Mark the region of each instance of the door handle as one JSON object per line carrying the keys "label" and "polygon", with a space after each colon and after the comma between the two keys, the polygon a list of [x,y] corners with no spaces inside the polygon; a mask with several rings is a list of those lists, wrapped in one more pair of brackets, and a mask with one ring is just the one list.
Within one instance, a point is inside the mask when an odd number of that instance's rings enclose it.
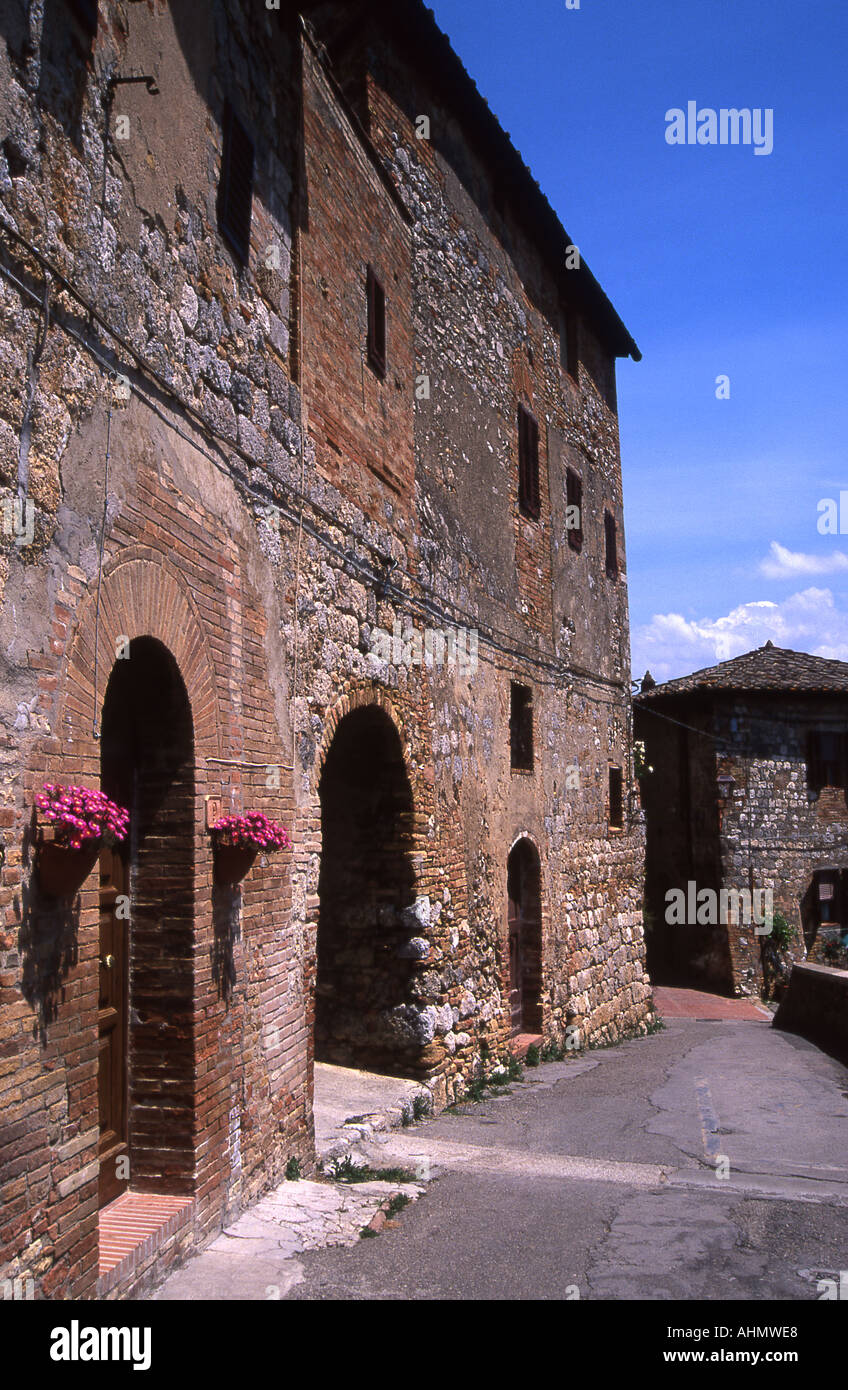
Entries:
{"label": "door handle", "polygon": [[104,957],[99,957],[101,966],[102,966],[108,969],[113,966],[115,959],[114,955],[108,954]]}

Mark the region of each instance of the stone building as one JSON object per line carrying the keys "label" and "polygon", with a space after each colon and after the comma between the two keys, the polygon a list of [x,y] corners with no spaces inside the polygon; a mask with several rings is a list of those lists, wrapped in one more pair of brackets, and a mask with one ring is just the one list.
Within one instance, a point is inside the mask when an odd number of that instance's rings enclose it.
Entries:
{"label": "stone building", "polygon": [[[0,378],[1,600],[0,1269],[53,1298],[136,1293],[283,1174],[291,1158],[310,1169],[315,1058],[421,1078],[440,1105],[517,1038],[612,1040],[651,1019],[641,923],[643,824],[633,804],[628,624],[614,359],[639,351],[428,12],[419,3],[305,6],[306,17],[256,1],[4,0],[0,4]],[[131,830],[71,891],[51,892],[35,798],[46,783],[100,788],[130,811]],[[219,815],[260,810],[290,829],[293,849],[259,857],[240,881],[221,881],[208,827]],[[132,1257],[110,1259],[103,1216],[132,1196],[154,1234]]]}
{"label": "stone building", "polygon": [[[635,701],[636,737],[644,741],[646,761],[653,770],[642,778],[642,799],[646,817],[646,932],[648,967],[654,983],[697,983],[735,994],[760,992],[764,984],[763,952],[771,949],[768,909],[781,913],[796,933],[787,955],[827,964],[843,959],[848,909],[848,664],[775,647],[769,640],[762,648],[683,678],[656,685],[648,677]],[[687,896],[685,922],[676,919],[681,896]]]}

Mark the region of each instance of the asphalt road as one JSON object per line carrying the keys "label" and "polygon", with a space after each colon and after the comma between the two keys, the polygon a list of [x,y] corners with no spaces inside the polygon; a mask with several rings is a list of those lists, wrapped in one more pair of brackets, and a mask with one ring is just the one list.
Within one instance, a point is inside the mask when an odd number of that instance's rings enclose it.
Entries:
{"label": "asphalt road", "polygon": [[288,1300],[564,1300],[818,1300],[821,1281],[848,1269],[848,1071],[806,1042],[772,1030],[767,1022],[706,1022],[674,1019],[663,1033],[530,1071],[511,1093],[391,1134],[371,1155],[376,1167],[395,1161],[430,1170],[429,1191],[378,1236],[349,1249],[331,1248],[298,1256],[301,1276],[285,1296]]}

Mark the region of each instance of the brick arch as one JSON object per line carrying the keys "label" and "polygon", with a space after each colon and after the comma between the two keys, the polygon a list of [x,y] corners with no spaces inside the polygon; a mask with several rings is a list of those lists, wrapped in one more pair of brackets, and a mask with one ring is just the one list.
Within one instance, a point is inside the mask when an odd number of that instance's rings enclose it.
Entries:
{"label": "brick arch", "polygon": [[371,705],[379,707],[388,716],[398,735],[406,759],[407,730],[393,703],[381,688],[374,686],[367,686],[352,690],[338,701],[328,712],[325,718],[324,730],[312,771],[312,791],[317,796],[323,768],[339,724],[353,710]]}
{"label": "brick arch", "polygon": [[[80,613],[68,654],[66,687],[75,697],[65,699],[65,708],[60,711],[60,725],[66,738],[71,730],[84,738],[90,737],[92,715],[100,716],[119,638],[154,637],[172,653],[186,687],[192,711],[196,752],[213,754],[220,751],[220,716],[214,672],[207,651],[202,622],[191,596],[165,556],[153,548],[137,546],[123,551],[104,569],[100,584],[99,630],[97,620],[98,589],[91,590]],[[95,689],[95,637],[98,651]]]}
{"label": "brick arch", "polygon": [[509,856],[520,841],[527,840],[534,848],[538,856],[541,868],[543,860],[539,842],[535,835],[527,829],[521,829],[515,836],[508,847],[507,856]]}

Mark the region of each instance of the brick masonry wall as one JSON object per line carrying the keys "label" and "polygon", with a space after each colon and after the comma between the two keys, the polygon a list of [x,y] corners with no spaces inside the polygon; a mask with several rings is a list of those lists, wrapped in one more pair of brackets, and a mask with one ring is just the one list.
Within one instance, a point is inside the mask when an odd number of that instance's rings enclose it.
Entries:
{"label": "brick masonry wall", "polygon": [[[478,1065],[478,1043],[506,1009],[506,859],[517,836],[528,835],[540,852],[543,877],[544,1029],[554,1035],[578,1014],[588,1035],[612,1037],[647,1020],[650,990],[644,975],[641,921],[642,828],[632,797],[626,579],[609,580],[604,572],[603,511],[607,506],[619,519],[619,563],[625,571],[617,426],[612,401],[612,364],[584,323],[579,383],[572,382],[560,365],[560,305],[553,277],[516,226],[496,221],[491,209],[491,177],[468,147],[450,146],[451,114],[427,87],[419,69],[397,58],[373,31],[356,34],[346,55],[334,54],[334,70],[404,200],[413,222],[412,276],[415,380],[427,377],[429,391],[415,396],[415,521],[406,593],[413,598],[416,586],[451,620],[497,635],[513,649],[503,655],[481,635],[478,670],[466,683],[439,669],[414,672],[430,727],[434,808],[429,840],[437,861],[459,854],[470,918],[460,922],[450,970],[421,970],[439,1038],[450,978],[462,981],[445,1039],[445,1078]],[[517,411],[521,400],[540,420],[540,522],[520,518],[517,503]],[[508,763],[509,680],[533,687],[536,761],[533,774],[512,772]],[[577,459],[584,483],[585,541],[579,556],[566,544],[565,468]],[[628,813],[624,832],[607,830],[607,768],[623,766]],[[377,677],[416,694],[406,672],[390,661]],[[416,120],[421,112],[431,119],[431,140],[417,139]],[[572,665],[568,678],[558,675],[557,663]],[[390,631],[396,608],[379,621]],[[392,368],[410,371],[401,355]],[[461,950],[466,929],[472,949]]]}
{"label": "brick masonry wall", "polygon": [[[311,1090],[320,903],[322,772],[344,716],[375,705],[397,733],[412,796],[408,849],[413,876],[407,992],[381,1016],[443,1103],[509,1041],[506,860],[518,837],[533,841],[542,866],[542,1032],[557,1038],[577,1019],[586,1040],[610,1040],[651,1021],[640,914],[643,826],[632,796],[626,584],[618,442],[609,359],[586,322],[577,384],[561,372],[554,282],[519,228],[493,222],[485,169],[474,199],[439,146],[416,141],[408,107],[426,99],[437,130],[449,120],[403,65],[390,83],[372,83],[369,145],[313,48],[272,12],[236,1],[199,13],[158,3],[103,15],[92,55],[78,31],[42,33],[37,5],[9,53],[0,45],[0,184],[4,192],[0,297],[0,480],[5,498],[22,488],[36,505],[31,545],[5,538],[0,562],[2,867],[0,961],[0,1267],[34,1276],[43,1297],[90,1296],[96,1282],[98,892],[93,874],[68,908],[33,908],[32,800],[44,780],[98,782],[100,749],[94,732],[119,639],[154,636],[175,658],[191,709],[194,748],[193,945],[188,1048],[180,1077],[194,1122],[185,1177],[197,1209],[168,1259],[206,1241],[232,1213],[280,1177],[288,1156],[312,1161]],[[291,826],[294,851],[258,862],[234,895],[216,886],[204,814],[207,795],[233,810],[256,807]],[[257,152],[249,267],[240,267],[215,226],[225,97],[253,133]],[[538,524],[517,519],[517,402],[528,404],[539,419],[542,511]],[[479,628],[479,662],[421,664],[405,630]],[[535,767],[531,774],[509,768],[509,688],[516,678],[534,687]],[[387,291],[389,369],[380,380],[365,360],[365,267],[380,272]],[[584,476],[585,544],[579,557],[564,543],[564,469],[571,462]],[[624,768],[625,827],[608,827],[607,768]],[[603,507],[619,518],[619,579],[603,570]],[[110,101],[104,73],[153,73],[161,95],[119,84]],[[109,377],[104,361],[127,377],[129,394]],[[415,395],[421,374],[430,376],[430,397]]]}
{"label": "brick masonry wall", "polygon": [[[0,1266],[33,1274],[41,1297],[90,1296],[97,1278],[97,1060],[98,894],[93,874],[72,904],[48,907],[38,895],[30,825],[34,796],[45,780],[98,784],[101,752],[94,732],[120,640],[150,635],[171,651],[186,687],[194,727],[192,943],[182,968],[188,986],[181,1061],[160,1042],[184,1093],[182,1181],[197,1201],[189,1240],[201,1244],[234,1211],[280,1177],[288,1157],[312,1160],[311,1098],[301,957],[289,932],[291,893],[287,856],[256,865],[240,890],[230,894],[214,885],[205,796],[218,797],[225,811],[255,807],[291,825],[293,814],[282,626],[261,504],[246,493],[254,453],[279,474],[295,462],[297,409],[288,375],[290,243],[290,153],[271,132],[272,114],[297,110],[293,80],[269,103],[272,65],[255,71],[248,55],[269,49],[281,73],[290,71],[294,50],[281,28],[250,34],[257,16],[231,15],[235,41],[222,45],[209,16],[185,35],[166,6],[99,27],[97,66],[157,73],[160,100],[137,88],[116,88],[112,106],[113,147],[103,170],[104,89],[74,28],[68,36],[67,85],[62,86],[57,33],[42,31],[33,5],[29,41],[3,62],[2,146],[3,220],[48,257],[50,271],[19,241],[3,233],[4,263],[15,279],[2,278],[1,477],[7,493],[22,484],[36,507],[32,545],[4,540],[2,625],[8,656],[2,689],[3,927],[0,942],[0,1177],[3,1181]],[[218,112],[228,91],[246,119],[262,123],[253,224],[255,275],[239,270],[214,227],[220,128],[195,93],[197,63],[215,68]],[[133,393],[118,388],[74,334],[86,337],[83,301],[92,299],[103,320],[88,329],[89,343],[124,373]],[[131,1184],[162,1183],[163,1156],[145,1164],[141,1150]],[[130,979],[130,1008],[141,1005],[141,937]],[[141,1031],[132,1025],[130,1077],[142,1077]],[[38,350],[43,326],[27,290],[49,303],[50,325]],[[148,970],[143,1012],[156,1011],[156,986]],[[118,145],[117,117],[128,117],[130,139]]]}

